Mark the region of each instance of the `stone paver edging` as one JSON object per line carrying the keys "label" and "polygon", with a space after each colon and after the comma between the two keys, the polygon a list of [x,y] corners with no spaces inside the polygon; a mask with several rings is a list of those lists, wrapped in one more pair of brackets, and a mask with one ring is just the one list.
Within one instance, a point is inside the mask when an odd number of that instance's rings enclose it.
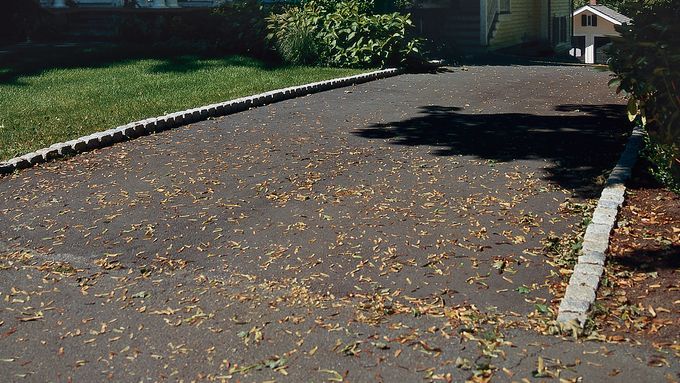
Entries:
{"label": "stone paver edging", "polygon": [[210,117],[224,116],[280,101],[286,100],[319,92],[372,81],[402,74],[404,70],[391,68],[347,77],[328,80],[270,91],[263,93],[168,114],[159,117],[144,119],[61,143],[57,143],[45,148],[13,158],[5,162],[0,162],[0,174],[6,174],[59,158],[89,151],[150,134],[155,133],[204,120]]}
{"label": "stone paver edging", "polygon": [[641,146],[643,137],[643,130],[636,126],[617,164],[609,176],[594,213],[591,221],[586,230],[580,255],[559,308],[557,322],[564,323],[576,320],[579,325],[583,326],[587,317],[587,312],[596,298],[596,292],[602,275],[611,231],[614,227],[620,207],[623,203],[626,189],[625,183],[630,176]]}

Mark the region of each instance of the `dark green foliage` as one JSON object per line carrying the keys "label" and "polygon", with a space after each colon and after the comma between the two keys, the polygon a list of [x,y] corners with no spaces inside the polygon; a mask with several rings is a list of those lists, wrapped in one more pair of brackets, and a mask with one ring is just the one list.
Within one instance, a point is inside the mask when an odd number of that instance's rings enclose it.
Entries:
{"label": "dark green foliage", "polygon": [[266,46],[265,38],[266,34],[266,14],[262,6],[258,0],[236,0],[227,2],[215,10],[214,15],[220,18],[217,29],[212,33],[216,33],[218,38],[217,43],[222,48],[231,53],[249,53],[260,57],[264,54]]}
{"label": "dark green foliage", "polygon": [[658,6],[669,5],[674,1],[672,0],[610,0],[607,2],[612,3],[611,7],[617,10],[621,13],[627,16],[632,18],[636,17],[639,13],[643,13],[652,7]]}
{"label": "dark green foliage", "polygon": [[49,14],[41,8],[38,2],[34,0],[0,0],[0,42],[13,42],[40,39],[45,36],[50,34],[49,21]]}
{"label": "dark green foliage", "polygon": [[419,55],[420,40],[411,36],[412,23],[409,16],[396,13],[376,14],[374,2],[370,0],[350,1],[309,0],[298,6],[291,7],[281,14],[272,14],[268,19],[268,37],[284,60],[295,64],[308,63],[346,67],[381,67],[404,64],[413,57]]}
{"label": "dark green foliage", "polygon": [[[638,12],[652,6],[669,2],[669,0],[598,0],[596,4],[606,6],[615,10],[629,17],[635,17]],[[575,9],[588,4],[590,0],[576,0],[574,3]]]}
{"label": "dark green foliage", "polygon": [[271,32],[268,38],[275,46],[282,59],[286,62],[299,65],[316,64],[321,61],[321,52],[320,47],[321,41],[318,37],[318,31],[323,25],[323,9],[321,4],[309,3],[301,7],[291,7],[287,11],[280,14],[272,14],[268,20],[268,30]]}
{"label": "dark green foliage", "polygon": [[651,165],[648,169],[649,173],[658,181],[676,193],[680,195],[680,185],[676,174],[675,178],[671,170],[672,166],[666,166],[669,164],[676,163],[675,171],[677,172],[677,151],[674,153],[671,146],[662,144],[652,140],[648,135],[645,139],[645,145],[641,153],[641,154]]}
{"label": "dark green foliage", "polygon": [[123,3],[123,7],[126,8],[137,8],[139,7],[138,0],[124,0]]}
{"label": "dark green foliage", "polygon": [[[613,9],[617,9],[619,4],[623,1],[627,1],[625,0],[598,0],[598,5],[605,5]],[[575,9],[579,8],[585,5],[588,5],[590,1],[588,0],[575,0],[574,5]]]}
{"label": "dark green foliage", "polygon": [[626,92],[630,97],[628,112],[631,120],[636,119],[646,127],[650,137],[645,153],[654,165],[653,174],[661,181],[676,191],[680,191],[680,9],[673,0],[657,1],[651,6],[641,2],[634,11],[633,25],[625,25],[619,28],[621,38],[615,38],[611,54],[610,67],[616,74],[611,83],[618,86],[618,91]]}
{"label": "dark green foliage", "polygon": [[397,12],[404,13],[415,8],[419,7],[424,0],[375,0],[376,7],[376,11],[381,12]]}
{"label": "dark green foliage", "polygon": [[265,22],[266,14],[259,2],[255,0],[235,0],[225,3],[212,11],[204,10],[193,10],[180,13],[172,12],[143,13],[139,14],[131,13],[122,13],[119,19],[118,39],[127,42],[146,41],[152,43],[161,43],[170,40],[178,44],[189,42],[193,45],[200,46],[210,50],[215,49],[222,53],[237,54],[246,54],[258,57],[264,57],[267,53],[265,38],[266,26]]}

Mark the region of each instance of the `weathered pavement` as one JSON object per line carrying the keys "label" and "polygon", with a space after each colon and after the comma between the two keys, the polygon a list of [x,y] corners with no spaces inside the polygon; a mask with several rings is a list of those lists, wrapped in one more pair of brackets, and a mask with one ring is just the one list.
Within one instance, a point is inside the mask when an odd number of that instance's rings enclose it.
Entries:
{"label": "weathered pavement", "polygon": [[488,379],[504,381],[583,377],[586,381],[661,381],[678,379],[679,361],[647,345],[584,342],[546,335],[568,269],[546,253],[545,243],[571,238],[583,219],[581,202],[598,195],[598,180],[615,162],[627,135],[619,99],[606,88],[608,74],[581,67],[481,66],[435,74],[408,75],[284,102],[158,134],[0,178],[0,299],[0,374],[4,381],[190,381],[195,380],[274,381],[399,381]]}

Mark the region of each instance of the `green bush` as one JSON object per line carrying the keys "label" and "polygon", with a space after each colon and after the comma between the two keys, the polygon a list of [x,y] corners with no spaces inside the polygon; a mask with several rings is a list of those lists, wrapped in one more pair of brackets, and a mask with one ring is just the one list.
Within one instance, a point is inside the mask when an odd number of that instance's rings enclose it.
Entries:
{"label": "green bush", "polygon": [[610,67],[616,76],[610,84],[619,86],[617,90],[625,92],[629,97],[628,113],[630,118],[644,125],[650,136],[647,147],[643,153],[656,165],[652,172],[658,179],[676,191],[680,191],[680,96],[680,27],[680,9],[674,0],[657,1],[651,5],[641,2],[633,12],[635,16],[631,25],[624,25],[618,28],[621,36],[614,39],[611,53]]}
{"label": "green bush", "polygon": [[405,13],[412,9],[420,6],[423,0],[375,0],[376,9],[383,12],[394,11],[402,13]]}
{"label": "green bush", "polygon": [[234,0],[226,2],[215,10],[214,14],[219,18],[217,30],[214,32],[217,38],[217,45],[227,52],[234,53],[244,53],[254,55],[259,57],[265,54],[266,48],[266,14],[259,0]]}
{"label": "green bush", "polygon": [[0,0],[0,38],[0,42],[12,42],[41,39],[52,34],[50,26],[49,14],[42,8],[36,0]]}
{"label": "green bush", "polygon": [[[667,0],[598,0],[597,4],[609,7],[627,16],[632,18],[636,16],[638,12],[656,4],[660,4],[669,1]],[[575,9],[583,6],[589,4],[590,0],[575,0],[574,5]]]}
{"label": "green bush", "polygon": [[347,0],[338,2],[326,0],[309,0],[298,6],[291,7],[281,14],[272,14],[268,19],[267,26],[269,33],[268,38],[284,60],[293,63],[313,63],[330,66],[351,67],[381,67],[405,64],[410,59],[419,54],[420,40],[411,36],[412,23],[409,16],[396,13],[375,14],[373,0]]}
{"label": "green bush", "polygon": [[[311,11],[311,4],[304,7],[295,7],[291,8],[286,12],[279,15],[273,14],[270,18],[269,29],[273,30],[273,34],[268,38],[272,39],[276,36],[274,43],[279,54],[284,61],[292,64],[301,65],[313,65],[319,63],[321,54],[320,47],[320,41],[317,37],[317,31],[321,23],[320,13],[318,9]],[[310,14],[316,14],[318,15],[310,18]]]}
{"label": "green bush", "polygon": [[128,12],[120,15],[118,29],[118,37],[120,41],[131,42],[144,41],[150,43],[164,43],[168,41],[179,44],[188,42],[227,54],[244,54],[259,57],[265,56],[269,51],[265,40],[266,30],[266,14],[258,0],[235,0],[227,2],[211,11],[207,10],[195,10],[179,13],[172,13],[161,11],[155,12],[133,13]]}

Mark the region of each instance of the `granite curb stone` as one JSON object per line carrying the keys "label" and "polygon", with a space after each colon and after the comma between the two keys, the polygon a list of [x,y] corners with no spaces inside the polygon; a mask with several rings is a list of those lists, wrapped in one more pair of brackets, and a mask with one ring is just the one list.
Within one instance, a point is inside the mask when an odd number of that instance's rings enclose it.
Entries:
{"label": "granite curb stone", "polygon": [[592,219],[586,230],[580,255],[570,278],[564,297],[560,303],[557,318],[558,323],[564,323],[575,321],[581,326],[585,325],[589,308],[595,300],[598,286],[604,269],[611,231],[614,228],[619,210],[625,199],[625,184],[637,159],[638,152],[642,143],[643,130],[636,126],[617,164],[610,174],[593,215]]}
{"label": "granite curb stone", "polygon": [[597,289],[601,275],[592,274],[588,274],[580,272],[578,273],[573,273],[569,281],[579,287],[586,287],[595,290]]}
{"label": "granite curb stone", "polygon": [[24,169],[40,163],[66,156],[86,152],[145,135],[156,133],[210,118],[232,114],[275,102],[311,94],[323,91],[390,77],[404,73],[403,69],[390,68],[338,79],[334,79],[270,91],[259,94],[204,106],[153,118],[149,118],[137,121],[61,143],[56,143],[50,146],[0,163],[0,175],[12,173],[17,170]]}
{"label": "granite curb stone", "polygon": [[603,267],[606,256],[604,252],[599,252],[591,250],[578,257],[578,264],[586,264],[599,265]]}
{"label": "granite curb stone", "polygon": [[617,209],[597,208],[596,209],[593,214],[591,222],[595,224],[603,224],[607,225],[611,223],[615,219],[617,214]]}

